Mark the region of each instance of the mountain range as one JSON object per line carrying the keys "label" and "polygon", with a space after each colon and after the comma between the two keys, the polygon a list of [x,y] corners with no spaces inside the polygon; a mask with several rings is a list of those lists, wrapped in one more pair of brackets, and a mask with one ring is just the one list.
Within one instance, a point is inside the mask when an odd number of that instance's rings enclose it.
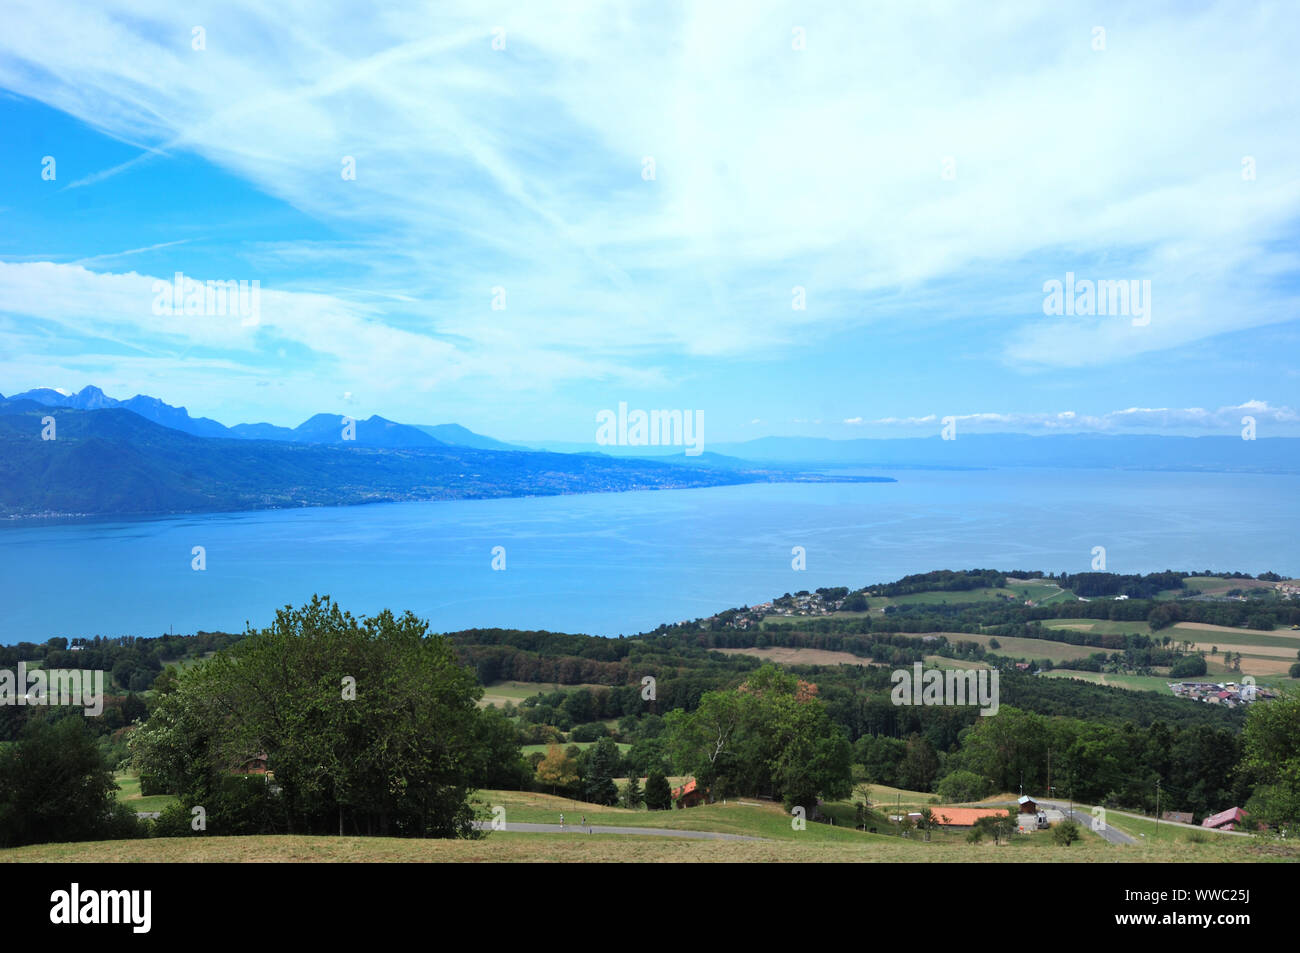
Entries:
{"label": "mountain range", "polygon": [[[807,481],[844,482],[842,478],[757,468],[686,466],[667,461],[613,458],[598,454],[560,454],[537,451],[484,449],[445,443],[420,429],[373,417],[356,423],[356,440],[343,440],[339,416],[318,414],[293,430],[294,439],[252,439],[247,435],[200,436],[155,422],[138,412],[137,407],[173,419],[211,430],[179,409],[135,399],[135,408],[105,404],[104,395],[82,391],[76,396],[86,407],[48,404],[26,397],[0,399],[0,517],[65,515],[114,516],[230,511],[290,507],[347,505],[371,502],[421,501],[705,487],[745,483]],[[884,478],[854,478],[854,482],[885,482]]]}
{"label": "mountain range", "polygon": [[47,388],[31,390],[7,398],[12,401],[29,400],[41,405],[81,410],[125,409],[162,426],[196,436],[329,444],[351,443],[358,446],[398,448],[433,447],[449,445],[501,451],[522,449],[473,432],[457,424],[426,426],[399,424],[376,415],[355,422],[355,433],[349,441],[344,439],[343,415],[319,413],[293,429],[265,423],[243,423],[228,427],[208,417],[191,417],[185,408],[169,405],[154,397],[139,394],[123,402],[109,397],[98,387],[88,385],[74,395]]}

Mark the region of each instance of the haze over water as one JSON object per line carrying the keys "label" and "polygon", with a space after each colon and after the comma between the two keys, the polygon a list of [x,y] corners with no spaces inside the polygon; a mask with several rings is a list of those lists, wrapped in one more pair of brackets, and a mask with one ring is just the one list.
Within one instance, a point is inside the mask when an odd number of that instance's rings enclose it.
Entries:
{"label": "haze over water", "polygon": [[[22,522],[0,527],[0,575],[4,588],[0,642],[43,641],[51,636],[136,635],[241,629],[269,624],[276,607],[328,593],[355,615],[411,609],[439,632],[475,627],[546,629],[615,636],[825,585],[858,587],[937,569],[1089,571],[1093,546],[1104,546],[1112,573],[1207,569],[1300,575],[1299,509],[1294,476],[1029,469],[976,471],[887,471],[896,484],[770,484],[684,490],[286,510],[134,520]],[[192,547],[205,546],[207,570],[191,570]],[[491,570],[493,546],[506,547],[506,570]],[[807,570],[791,569],[793,546],[806,549]]]}

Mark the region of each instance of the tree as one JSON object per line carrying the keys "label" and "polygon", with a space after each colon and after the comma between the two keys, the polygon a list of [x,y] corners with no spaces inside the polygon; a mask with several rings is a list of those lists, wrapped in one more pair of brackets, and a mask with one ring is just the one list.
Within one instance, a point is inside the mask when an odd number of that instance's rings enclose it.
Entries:
{"label": "tree", "polygon": [[27,844],[138,836],[135,813],[115,800],[116,784],[83,717],[72,715],[53,721],[40,716],[30,719],[15,743],[0,749],[0,847],[13,847]]}
{"label": "tree", "polygon": [[965,770],[956,770],[945,776],[939,783],[936,790],[938,795],[942,801],[952,803],[967,803],[980,800],[991,793],[991,786],[988,780],[977,773]]}
{"label": "tree", "polygon": [[926,806],[920,810],[920,818],[917,825],[924,833],[924,840],[929,841],[931,831],[937,822],[935,815],[930,807]]}
{"label": "tree", "polygon": [[[343,832],[349,822],[355,833],[475,837],[470,794],[490,755],[486,748],[500,741],[499,732],[482,729],[484,716],[476,704],[482,693],[473,671],[459,662],[448,638],[427,634],[428,626],[409,612],[398,618],[387,610],[359,622],[326,597],[315,596],[305,607],[279,609],[273,623],[181,675],[175,690],[164,696],[150,721],[132,736],[132,750],[138,769],[169,781],[185,802],[206,807],[209,833]],[[224,799],[232,772],[264,754],[277,791],[261,783],[260,803],[243,793]]]}
{"label": "tree", "polygon": [[1300,692],[1284,690],[1279,697],[1268,702],[1251,705],[1243,732],[1244,752],[1241,765],[1255,776],[1259,783],[1247,808],[1253,819],[1274,827],[1290,827],[1300,823]]}
{"label": "tree", "polygon": [[694,713],[676,709],[665,719],[674,763],[708,789],[714,801],[730,792],[782,798],[788,810],[797,805],[813,810],[819,797],[839,799],[850,794],[852,750],[840,726],[831,721],[823,702],[817,697],[817,686],[800,680],[772,665],[764,665],[736,690],[705,693]]}
{"label": "tree", "polygon": [[644,796],[641,790],[639,778],[634,773],[628,779],[623,792],[622,801],[624,807],[635,810],[639,808],[644,801]]}
{"label": "tree", "polygon": [[939,768],[938,758],[933,748],[927,740],[915,732],[908,738],[906,753],[898,771],[900,787],[920,791],[929,791]]}
{"label": "tree", "polygon": [[617,745],[610,737],[602,737],[591,750],[588,770],[584,778],[584,798],[589,802],[607,806],[616,804],[618,799],[618,791],[613,778],[619,771],[620,756]]}
{"label": "tree", "polygon": [[[990,836],[994,838],[995,846],[999,845],[1004,833],[1015,829],[1015,822],[1012,815],[1012,811],[1008,810],[1006,813],[995,815],[986,815],[977,819],[971,831],[980,831],[982,836]],[[971,842],[978,842],[980,838],[973,838]]]}
{"label": "tree", "polygon": [[695,712],[688,714],[679,708],[670,712],[665,720],[669,740],[668,745],[674,762],[696,776],[700,784],[718,794],[723,786],[719,782],[725,762],[724,757],[730,753],[734,734],[743,719],[743,708],[751,699],[742,697],[736,692],[708,692],[702,698]]}
{"label": "tree", "polygon": [[651,767],[646,780],[644,799],[648,810],[666,810],[671,808],[672,801],[671,788],[663,771],[657,767]]}
{"label": "tree", "polygon": [[563,751],[557,743],[548,746],[547,754],[537,767],[536,775],[539,782],[552,788],[552,794],[556,794],[558,789],[562,788],[566,789],[577,783],[579,777],[576,762]]}
{"label": "tree", "polygon": [[1053,827],[1053,839],[1056,844],[1066,847],[1082,838],[1077,824],[1073,820],[1065,819]]}
{"label": "tree", "polygon": [[502,712],[490,708],[484,710],[478,727],[480,736],[479,761],[473,775],[473,784],[479,788],[514,790],[525,790],[534,775],[533,766],[523,758],[514,725]]}

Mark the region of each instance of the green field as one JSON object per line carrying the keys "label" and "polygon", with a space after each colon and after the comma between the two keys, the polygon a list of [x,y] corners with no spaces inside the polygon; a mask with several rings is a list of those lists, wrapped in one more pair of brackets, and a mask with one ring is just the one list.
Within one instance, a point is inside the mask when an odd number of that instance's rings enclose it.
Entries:
{"label": "green field", "polygon": [[[1064,629],[1098,635],[1152,634],[1149,624],[1144,621],[1121,621],[1078,619],[1056,619],[1042,621],[1045,629]],[[1177,627],[1172,627],[1163,631],[1172,637],[1172,629]],[[1093,647],[1090,651],[1101,651],[1101,649]]]}
{"label": "green field", "polygon": [[952,659],[936,655],[925,656],[926,663],[942,670],[958,670],[965,671],[969,670],[992,669],[991,665],[984,662]]}
{"label": "green field", "polygon": [[1058,669],[1044,673],[1044,677],[1063,678],[1073,678],[1109,686],[1141,691],[1151,691],[1171,695],[1168,685],[1173,680],[1165,676],[1143,676]]}
{"label": "green field", "polygon": [[164,795],[142,796],[140,792],[140,778],[119,771],[114,777],[118,787],[116,794],[117,800],[138,812],[160,812],[177,800],[173,795]]}
{"label": "green field", "polygon": [[[1092,652],[1101,650],[1044,639],[1035,639],[977,634],[945,632],[940,634],[945,635],[949,642],[966,641],[976,642],[995,654],[1005,657],[1027,659],[1049,659],[1055,664],[1069,660],[1088,656]],[[992,638],[999,642],[1000,648],[990,648],[989,643]]]}
{"label": "green field", "polygon": [[573,691],[580,688],[595,689],[609,687],[590,684],[582,684],[564,685],[556,683],[544,683],[513,681],[500,681],[486,687],[484,695],[479,704],[483,706],[494,704],[501,708],[507,702],[512,702],[517,705],[525,699],[541,693],[550,693],[558,691]]}
{"label": "green field", "polygon": [[1037,580],[1010,583],[1002,588],[984,587],[968,590],[942,591],[938,590],[891,597],[868,597],[872,611],[883,612],[884,607],[889,606],[983,603],[1009,599],[1021,604],[1027,599],[1039,604],[1051,604],[1076,600],[1072,592],[1060,589],[1057,585]]}

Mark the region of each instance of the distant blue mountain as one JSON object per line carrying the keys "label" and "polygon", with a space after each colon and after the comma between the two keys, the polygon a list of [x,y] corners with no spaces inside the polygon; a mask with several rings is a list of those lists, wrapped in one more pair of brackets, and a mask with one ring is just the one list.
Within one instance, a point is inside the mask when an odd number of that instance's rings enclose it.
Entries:
{"label": "distant blue mountain", "polygon": [[40,404],[82,410],[96,410],[114,408],[124,408],[158,424],[196,436],[209,437],[231,436],[229,430],[218,422],[209,418],[192,418],[184,407],[173,407],[156,398],[139,394],[126,401],[120,401],[106,396],[97,386],[87,386],[75,394],[69,396],[48,388],[41,388],[14,395],[10,400],[31,400]]}
{"label": "distant blue mountain", "polygon": [[476,433],[457,424],[442,424],[440,425],[416,425],[417,428],[441,442],[452,445],[504,451],[518,451],[526,448],[496,440]]}
{"label": "distant blue mountain", "polygon": [[416,427],[396,423],[375,415],[365,420],[354,420],[352,425],[353,435],[344,440],[344,418],[339,414],[316,414],[294,429],[292,439],[296,442],[320,444],[346,444],[354,441],[359,446],[394,448],[435,447],[448,445]]}
{"label": "distant blue mountain", "polygon": [[41,439],[50,404],[28,398],[0,401],[0,518],[41,515],[111,515],[225,511],[419,500],[423,501],[718,486],[745,483],[832,478],[809,475],[679,466],[665,462],[517,451],[506,452],[446,445],[419,430],[376,417],[357,422],[355,441],[342,441],[339,417],[320,414],[303,425],[313,440],[285,441],[199,437],[157,424],[121,406],[86,410],[59,406],[56,439]]}
{"label": "distant blue mountain", "polygon": [[[207,417],[192,418],[184,407],[171,406],[154,397],[139,394],[123,402],[107,396],[96,386],[87,386],[75,394],[69,396],[50,388],[40,388],[15,395],[8,400],[30,400],[39,404],[82,410],[120,408],[129,410],[157,424],[195,436],[333,444],[352,442],[342,440],[344,414],[317,414],[293,429],[265,423],[239,424],[229,428]],[[356,420],[355,444],[361,446],[396,448],[431,447],[449,445],[496,450],[516,450],[521,449],[473,432],[457,424],[422,426],[400,424],[375,415],[365,420]]]}

